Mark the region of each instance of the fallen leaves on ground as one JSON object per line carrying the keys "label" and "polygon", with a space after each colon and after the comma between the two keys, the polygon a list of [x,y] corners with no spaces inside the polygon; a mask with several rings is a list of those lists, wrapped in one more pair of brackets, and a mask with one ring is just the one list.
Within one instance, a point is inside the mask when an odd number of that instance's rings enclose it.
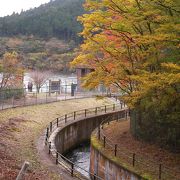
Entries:
{"label": "fallen leaves on ground", "polygon": [[48,169],[40,163],[38,155],[36,148],[36,142],[38,138],[49,123],[56,118],[62,115],[81,109],[89,108],[93,107],[100,106],[107,104],[112,104],[112,102],[107,99],[97,100],[94,98],[88,98],[84,99],[78,99],[58,102],[47,104],[10,109],[0,111],[0,179],[5,180],[14,180],[19,172],[25,160],[30,162],[30,167],[27,172],[25,178],[26,180],[39,179],[47,180],[54,179],[59,179],[59,176],[54,175],[54,173],[48,171]]}

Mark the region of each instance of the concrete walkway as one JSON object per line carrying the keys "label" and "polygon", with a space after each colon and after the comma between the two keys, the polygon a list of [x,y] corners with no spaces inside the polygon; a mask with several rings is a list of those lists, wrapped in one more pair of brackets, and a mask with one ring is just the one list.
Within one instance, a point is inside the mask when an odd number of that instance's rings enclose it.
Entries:
{"label": "concrete walkway", "polygon": [[74,180],[79,179],[81,178],[71,177],[71,176],[66,169],[59,165],[57,165],[55,164],[55,160],[51,158],[50,157],[48,153],[44,142],[45,142],[45,131],[43,134],[38,140],[36,144],[36,145],[38,152],[39,158],[41,163],[47,167],[48,167],[49,171],[53,172],[59,175],[59,178],[63,180]]}

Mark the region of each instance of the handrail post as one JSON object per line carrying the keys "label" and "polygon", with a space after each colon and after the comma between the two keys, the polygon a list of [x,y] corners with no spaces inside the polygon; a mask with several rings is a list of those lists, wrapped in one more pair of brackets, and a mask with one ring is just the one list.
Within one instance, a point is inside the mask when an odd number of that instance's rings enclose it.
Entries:
{"label": "handrail post", "polygon": [[87,109],[85,109],[85,118],[87,114]]}
{"label": "handrail post", "polygon": [[47,126],[47,129],[46,136],[49,137],[49,128]]}
{"label": "handrail post", "polygon": [[105,106],[105,114],[106,112],[106,104]]}
{"label": "handrail post", "polygon": [[74,168],[74,164],[72,162],[71,167],[71,175],[73,178]]}
{"label": "handrail post", "polygon": [[49,142],[49,155],[51,152],[51,142]]}
{"label": "handrail post", "polygon": [[98,110],[96,106],[95,111],[95,115],[97,115],[97,112]]}
{"label": "handrail post", "polygon": [[96,174],[93,175],[93,180],[96,180]]}
{"label": "handrail post", "polygon": [[59,124],[59,118],[57,118],[57,128]]}
{"label": "handrail post", "polygon": [[133,168],[135,165],[135,153],[133,153]]}
{"label": "handrail post", "polygon": [[162,164],[159,164],[159,179],[161,179],[162,169]]}
{"label": "handrail post", "polygon": [[56,153],[56,164],[58,164],[58,155],[59,155],[57,151]]}
{"label": "handrail post", "polygon": [[52,122],[50,122],[50,132],[52,132]]}
{"label": "handrail post", "polygon": [[121,110],[122,108],[122,102],[120,104],[121,106]]}
{"label": "handrail post", "polygon": [[47,144],[48,138],[46,133],[45,144],[46,146]]}
{"label": "handrail post", "polygon": [[65,114],[65,124],[67,121],[67,114]]}
{"label": "handrail post", "polygon": [[74,121],[76,118],[76,112],[74,110]]}
{"label": "handrail post", "polygon": [[103,141],[103,145],[105,149],[106,140],[106,137],[104,135]]}
{"label": "handrail post", "polygon": [[117,154],[117,144],[115,144],[115,157]]}

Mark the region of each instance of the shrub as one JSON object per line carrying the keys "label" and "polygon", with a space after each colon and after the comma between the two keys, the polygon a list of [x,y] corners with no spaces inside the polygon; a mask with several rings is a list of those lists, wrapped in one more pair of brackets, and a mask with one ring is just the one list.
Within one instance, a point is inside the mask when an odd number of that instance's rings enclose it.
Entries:
{"label": "shrub", "polygon": [[16,89],[4,89],[0,90],[0,99],[9,99],[13,97],[16,99],[17,99],[21,98],[24,94],[24,89],[23,88],[20,88]]}

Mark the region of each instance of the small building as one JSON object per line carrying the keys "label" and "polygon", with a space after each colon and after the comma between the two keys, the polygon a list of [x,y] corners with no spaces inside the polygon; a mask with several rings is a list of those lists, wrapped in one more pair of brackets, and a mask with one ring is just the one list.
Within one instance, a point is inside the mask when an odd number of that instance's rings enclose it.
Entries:
{"label": "small building", "polygon": [[83,92],[82,83],[82,78],[87,75],[87,74],[92,72],[93,71],[95,70],[92,68],[86,67],[81,65],[77,67],[76,66],[77,80],[77,91],[81,92],[82,90]]}
{"label": "small building", "polygon": [[[77,91],[81,92],[82,90],[83,92],[83,88],[82,86],[83,80],[81,79],[89,73],[93,72],[94,70],[95,69],[85,66],[80,65],[76,67],[77,81]],[[109,94],[113,93],[117,93],[118,91],[117,87],[113,86],[107,87],[105,87],[103,83],[99,83],[99,86],[94,90],[97,92]]]}

